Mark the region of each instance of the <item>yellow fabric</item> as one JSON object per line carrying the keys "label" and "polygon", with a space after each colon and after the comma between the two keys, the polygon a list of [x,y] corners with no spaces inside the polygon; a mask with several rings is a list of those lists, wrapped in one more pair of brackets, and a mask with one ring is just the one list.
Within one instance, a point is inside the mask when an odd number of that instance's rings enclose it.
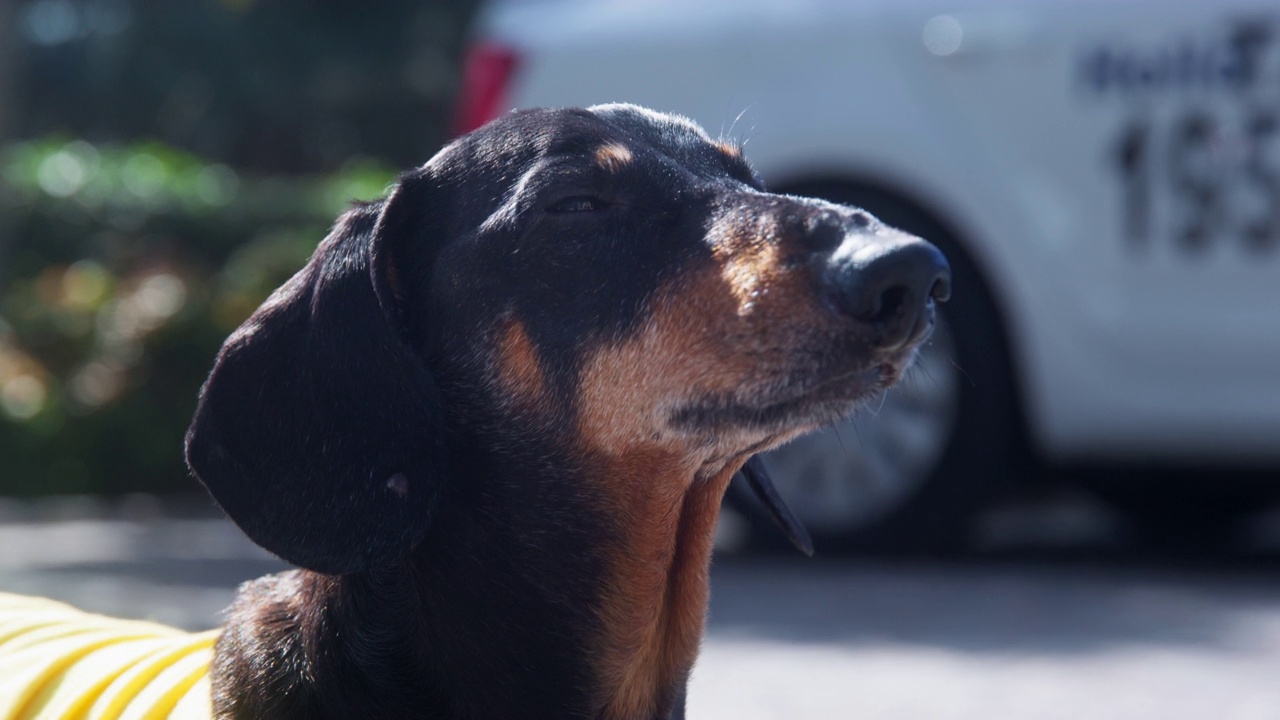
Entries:
{"label": "yellow fabric", "polygon": [[211,716],[207,671],[219,630],[193,634],[154,623],[123,620],[84,612],[51,600],[0,593],[0,720],[208,720]]}

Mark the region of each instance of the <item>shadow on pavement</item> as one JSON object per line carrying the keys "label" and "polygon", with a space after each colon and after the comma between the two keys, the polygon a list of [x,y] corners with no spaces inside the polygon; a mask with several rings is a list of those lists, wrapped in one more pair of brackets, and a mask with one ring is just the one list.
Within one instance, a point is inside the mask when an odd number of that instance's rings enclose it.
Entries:
{"label": "shadow on pavement", "polygon": [[[887,563],[841,560],[719,558],[714,566],[709,631],[715,635],[807,643],[924,646],[970,653],[1085,653],[1134,645],[1193,646],[1240,648],[1280,641],[1280,579],[1253,574],[1167,570],[1125,566],[1061,567],[1015,563]],[[1266,636],[1256,633],[1260,623],[1270,631]]]}

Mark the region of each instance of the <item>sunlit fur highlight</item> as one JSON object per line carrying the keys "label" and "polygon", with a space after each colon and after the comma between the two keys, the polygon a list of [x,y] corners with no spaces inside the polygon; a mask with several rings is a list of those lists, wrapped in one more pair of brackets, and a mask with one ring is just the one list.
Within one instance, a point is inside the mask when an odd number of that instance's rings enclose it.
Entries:
{"label": "sunlit fur highlight", "polygon": [[634,159],[633,154],[629,148],[619,143],[606,143],[595,150],[595,158],[598,166],[609,172],[617,172],[631,163]]}
{"label": "sunlit fur highlight", "polygon": [[713,146],[720,152],[730,158],[735,159],[741,159],[743,152],[741,146],[732,141],[721,139],[712,142]]}

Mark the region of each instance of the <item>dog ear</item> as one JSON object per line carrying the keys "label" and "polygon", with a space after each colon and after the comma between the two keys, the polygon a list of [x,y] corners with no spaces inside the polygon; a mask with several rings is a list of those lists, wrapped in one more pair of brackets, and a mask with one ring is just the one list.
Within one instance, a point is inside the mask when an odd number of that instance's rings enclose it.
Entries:
{"label": "dog ear", "polygon": [[291,563],[327,574],[350,573],[403,556],[424,536],[446,471],[441,400],[425,362],[410,345],[405,318],[411,315],[400,296],[397,256],[408,243],[429,243],[423,224],[431,180],[420,170],[401,179],[388,199],[348,211],[317,249],[306,266],[280,288],[226,341],[204,386],[186,441],[187,464],[233,521],[255,542]]}

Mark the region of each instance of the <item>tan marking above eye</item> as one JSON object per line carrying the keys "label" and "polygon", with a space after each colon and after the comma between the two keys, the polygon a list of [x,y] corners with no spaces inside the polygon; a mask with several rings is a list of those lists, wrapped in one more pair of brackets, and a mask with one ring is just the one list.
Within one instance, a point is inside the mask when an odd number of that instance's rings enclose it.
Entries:
{"label": "tan marking above eye", "polygon": [[630,149],[619,143],[611,142],[600,146],[595,153],[596,162],[601,168],[611,172],[616,172],[632,162],[634,157]]}

